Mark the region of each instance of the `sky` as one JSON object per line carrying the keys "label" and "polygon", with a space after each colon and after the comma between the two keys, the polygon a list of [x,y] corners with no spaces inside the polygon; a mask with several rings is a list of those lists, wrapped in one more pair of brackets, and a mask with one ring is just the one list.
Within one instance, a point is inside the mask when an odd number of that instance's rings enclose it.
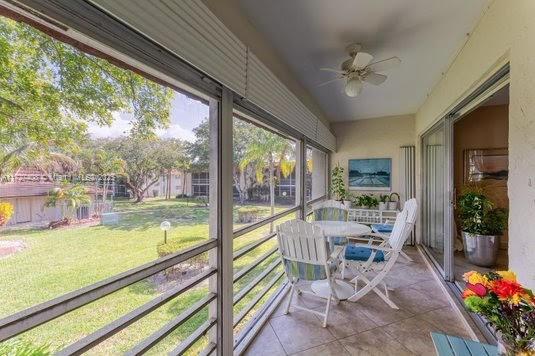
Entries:
{"label": "sky", "polygon": [[[192,99],[181,93],[175,92],[171,107],[171,124],[166,130],[157,130],[157,135],[162,138],[179,138],[188,141],[193,141],[195,137],[192,130],[200,124],[204,118],[207,118],[209,114],[209,106],[201,103],[199,101]],[[130,128],[130,123],[133,118],[132,113],[122,112],[113,112],[114,121],[111,126],[105,126],[101,127],[94,123],[89,123],[88,127],[89,135],[93,138],[114,138],[124,135]]]}

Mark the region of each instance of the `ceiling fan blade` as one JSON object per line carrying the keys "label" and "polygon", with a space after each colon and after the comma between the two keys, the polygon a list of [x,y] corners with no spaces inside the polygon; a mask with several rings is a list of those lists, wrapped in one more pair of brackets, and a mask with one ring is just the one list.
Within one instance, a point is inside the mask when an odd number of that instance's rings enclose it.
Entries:
{"label": "ceiling fan blade", "polygon": [[387,76],[382,74],[379,74],[374,72],[370,72],[361,79],[365,82],[375,85],[379,85],[383,83],[387,78]]}
{"label": "ceiling fan blade", "polygon": [[324,71],[335,72],[333,73],[343,74],[346,72],[339,70],[331,68],[320,68],[320,70]]}
{"label": "ceiling fan blade", "polygon": [[341,79],[342,78],[336,78],[331,80],[330,80],[317,85],[317,87],[320,87],[331,83],[337,81]]}
{"label": "ceiling fan blade", "polygon": [[367,68],[371,71],[376,72],[380,72],[396,67],[400,65],[401,61],[398,57],[392,57],[387,59],[373,63],[369,64]]}
{"label": "ceiling fan blade", "polygon": [[355,56],[353,62],[353,68],[358,69],[366,67],[371,61],[374,57],[371,55],[365,52],[358,52]]}

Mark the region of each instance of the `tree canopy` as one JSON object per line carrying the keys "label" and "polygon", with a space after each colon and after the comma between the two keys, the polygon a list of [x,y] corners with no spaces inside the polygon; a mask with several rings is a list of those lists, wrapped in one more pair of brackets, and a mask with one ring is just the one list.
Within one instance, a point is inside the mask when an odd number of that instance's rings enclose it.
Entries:
{"label": "tree canopy", "polygon": [[93,122],[102,126],[113,123],[113,113],[119,111],[131,112],[134,119],[129,133],[133,136],[151,137],[156,129],[168,127],[170,119],[170,110],[173,93],[171,89],[150,81],[131,71],[120,68],[103,59],[86,54],[71,46],[63,43],[23,23],[0,17],[0,174],[14,170],[18,165],[36,160],[58,150],[77,151],[79,144],[87,138],[87,124]]}

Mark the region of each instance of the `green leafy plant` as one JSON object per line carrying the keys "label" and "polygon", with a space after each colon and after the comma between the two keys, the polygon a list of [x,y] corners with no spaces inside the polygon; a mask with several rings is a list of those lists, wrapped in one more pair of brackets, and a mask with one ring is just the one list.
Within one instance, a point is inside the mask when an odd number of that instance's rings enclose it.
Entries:
{"label": "green leafy plant", "polygon": [[333,168],[331,176],[331,188],[330,186],[331,194],[334,196],[335,200],[342,201],[348,198],[348,192],[344,180],[344,168],[337,164],[337,166]]}
{"label": "green leafy plant", "polygon": [[361,194],[363,195],[356,196],[354,200],[354,203],[358,206],[369,208],[373,208],[377,206],[379,203],[379,199],[376,197],[370,194]]}
{"label": "green leafy plant", "polygon": [[506,210],[501,208],[495,208],[491,200],[484,194],[482,189],[477,187],[465,187],[461,196],[459,197],[457,206],[459,218],[461,222],[462,230],[468,233],[482,235],[501,235],[507,227],[508,214]]}
{"label": "green leafy plant", "polygon": [[0,343],[0,355],[11,356],[47,356],[52,355],[49,344],[35,345],[28,341],[20,339],[14,339]]}
{"label": "green leafy plant", "polygon": [[49,193],[48,198],[45,205],[48,207],[52,207],[61,206],[63,215],[69,221],[74,218],[77,208],[85,204],[89,204],[91,200],[84,186],[80,184],[71,185],[67,182],[63,182],[60,187],[52,189]]}

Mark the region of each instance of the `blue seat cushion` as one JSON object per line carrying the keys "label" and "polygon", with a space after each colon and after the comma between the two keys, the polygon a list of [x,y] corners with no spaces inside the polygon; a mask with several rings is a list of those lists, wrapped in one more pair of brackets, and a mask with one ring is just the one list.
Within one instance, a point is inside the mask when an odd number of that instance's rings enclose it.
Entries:
{"label": "blue seat cushion", "polygon": [[[345,252],[345,260],[362,261],[367,261],[370,257],[373,250],[369,248],[351,245],[347,245]],[[383,251],[377,251],[374,258],[373,262],[381,262],[385,260]]]}
{"label": "blue seat cushion", "polygon": [[391,233],[393,229],[393,225],[391,224],[372,224],[372,230],[379,233]]}

